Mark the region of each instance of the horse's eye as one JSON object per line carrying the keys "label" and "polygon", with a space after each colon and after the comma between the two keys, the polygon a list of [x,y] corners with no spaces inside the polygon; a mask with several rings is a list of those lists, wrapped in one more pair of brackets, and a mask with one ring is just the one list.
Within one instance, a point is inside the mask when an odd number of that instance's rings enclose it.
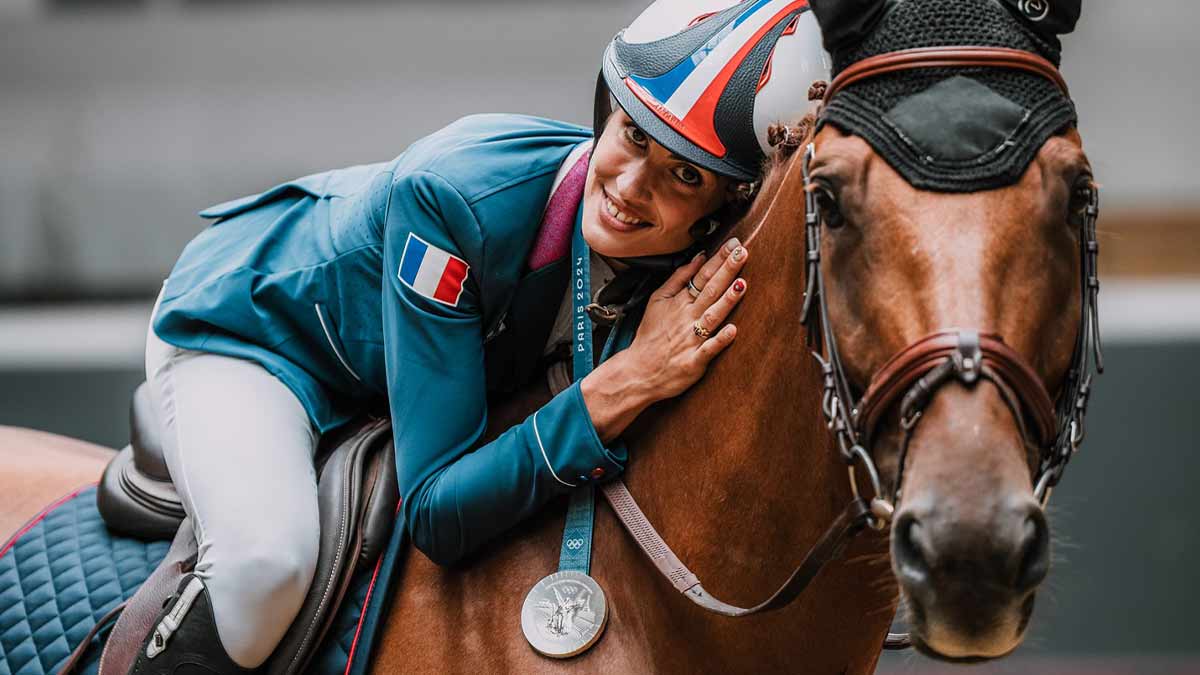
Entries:
{"label": "horse's eye", "polygon": [[836,198],[832,192],[828,189],[819,187],[817,190],[817,204],[819,209],[825,226],[834,229],[841,227],[844,223],[844,218],[840,209]]}
{"label": "horse's eye", "polygon": [[1091,176],[1082,176],[1076,182],[1073,188],[1068,209],[1068,222],[1073,225],[1077,225],[1081,224],[1086,216],[1086,210],[1091,201],[1093,186],[1093,180]]}

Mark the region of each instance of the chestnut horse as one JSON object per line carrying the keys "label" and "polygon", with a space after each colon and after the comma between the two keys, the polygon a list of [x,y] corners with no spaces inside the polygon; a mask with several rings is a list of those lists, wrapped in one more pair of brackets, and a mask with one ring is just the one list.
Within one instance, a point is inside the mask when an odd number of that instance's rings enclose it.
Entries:
{"label": "chestnut horse", "polygon": [[[844,463],[833,451],[821,417],[821,370],[805,348],[799,309],[804,290],[805,248],[799,243],[805,193],[797,154],[771,171],[751,214],[733,229],[752,253],[745,275],[754,290],[738,307],[739,339],[686,396],[653,407],[626,433],[634,457],[624,479],[657,529],[714,595],[736,604],[754,604],[775,590],[851,497]],[[593,649],[569,661],[554,661],[537,655],[522,638],[519,616],[526,590],[557,566],[563,511],[559,503],[459,568],[440,568],[418,553],[408,553],[374,661],[377,672],[792,672],[872,674],[899,598],[896,578],[909,582],[910,545],[902,542],[889,570],[888,538],[873,531],[861,536],[790,607],[745,620],[704,613],[660,577],[604,503],[597,510],[592,572],[607,594],[611,614],[605,636]],[[938,195],[914,191],[861,140],[828,127],[815,137],[816,156],[832,158],[814,171],[846,171],[858,190],[841,201],[880,225],[857,242],[825,241],[830,309],[850,371],[863,382],[895,351],[937,326],[995,324],[1050,382],[1060,379],[1069,359],[1078,320],[1076,268],[1064,264],[1077,245],[1066,228],[1051,226],[1062,196],[1058,177],[1078,171],[1086,161],[1074,131],[1049,140],[1021,182],[1008,188],[970,195]],[[1014,499],[1032,500],[1031,474],[1010,414],[994,391],[953,387],[934,398],[910,447],[904,485],[905,510],[949,504],[935,533],[964,558],[982,561],[942,578],[949,599],[923,610],[926,648],[953,654],[956,629],[983,621],[1002,628],[992,655],[1007,653],[1018,644],[1032,607],[1030,589],[984,579],[997,531],[1020,531],[1026,523],[997,522],[998,507]],[[97,446],[36,432],[0,428],[0,512],[6,532],[81,482],[97,478],[109,455]],[[488,434],[495,435],[550,398],[545,391],[529,393],[491,416]],[[886,425],[879,461],[885,480],[893,475],[899,425]],[[984,241],[957,225],[967,212],[989,227]],[[929,597],[928,578],[908,590],[910,597]],[[862,257],[882,260],[860,275]],[[1044,567],[1045,546],[1029,564]],[[990,588],[984,603],[971,590]],[[955,261],[934,271],[931,260]]]}
{"label": "chestnut horse", "polygon": [[[378,672],[784,672],[872,674],[899,597],[898,578],[911,605],[914,639],[925,652],[945,659],[974,659],[1004,656],[1019,644],[1032,612],[1034,592],[1048,565],[1048,531],[1034,495],[1034,465],[998,388],[951,384],[934,396],[908,446],[902,506],[895,516],[905,536],[892,532],[892,571],[884,536],[861,534],[841,560],[831,562],[793,606],[742,620],[706,613],[679,594],[653,567],[607,506],[598,507],[592,572],[607,594],[611,615],[605,636],[592,650],[570,661],[553,661],[536,655],[521,638],[520,607],[526,590],[556,567],[562,528],[561,509],[523,527],[462,568],[442,569],[417,553],[408,556],[377,655]],[[752,212],[732,230],[752,251],[745,275],[753,290],[737,308],[738,340],[687,395],[651,409],[625,434],[634,457],[624,479],[664,538],[718,598],[746,606],[763,600],[778,587],[851,497],[845,465],[832,448],[820,417],[822,371],[807,351],[798,312],[805,288],[804,186],[798,153],[771,170]],[[827,126],[815,137],[813,175],[854,187],[840,194],[840,208],[873,226],[824,238],[829,315],[851,378],[865,385],[890,356],[938,327],[982,325],[1003,335],[1046,383],[1059,384],[1070,363],[1080,321],[1079,240],[1066,221],[1073,183],[1088,170],[1078,134],[1072,129],[1047,141],[1019,183],[974,194],[936,194],[914,190],[862,140]],[[878,434],[875,452],[885,486],[894,480],[901,430],[894,412]],[[497,433],[549,398],[546,392],[494,419],[489,433]]]}
{"label": "chestnut horse", "polygon": [[[1008,655],[1025,637],[1038,586],[1049,569],[1049,530],[1041,505],[1077,443],[1090,379],[1085,377],[1089,349],[1098,346],[1094,321],[1095,222],[1097,195],[1080,136],[1069,126],[1042,143],[1016,183],[977,192],[937,193],[915,189],[861,138],[825,125],[805,151],[778,160],[748,216],[732,228],[754,260],[744,272],[753,291],[737,308],[735,320],[742,328],[736,346],[723,354],[700,383],[680,398],[652,408],[625,435],[635,457],[624,478],[644,511],[707,590],[732,603],[752,605],[770,595],[816,542],[850,497],[845,464],[830,446],[826,424],[811,411],[824,408],[835,430],[842,421],[855,426],[859,411],[840,417],[834,395],[849,407],[856,393],[893,385],[911,395],[877,407],[870,454],[851,437],[859,466],[879,467],[876,485],[856,487],[874,500],[877,525],[892,522],[889,557],[885,537],[868,532],[855,541],[843,558],[827,565],[794,605],[741,620],[705,613],[659,576],[608,508],[599,508],[592,571],[608,596],[611,615],[606,636],[589,653],[563,663],[539,657],[522,641],[518,620],[523,593],[556,565],[563,519],[549,515],[496,544],[464,569],[440,569],[418,554],[408,557],[378,653],[378,670],[408,672],[724,672],[872,673],[901,591],[909,605],[913,644],[931,657],[968,663]],[[944,67],[947,57],[977,68],[980,60],[1037,73],[1064,87],[1050,63],[1008,49],[963,50],[971,53],[950,57],[934,48],[909,67]],[[497,419],[492,434],[539,406],[549,395],[531,396],[524,408]],[[821,309],[807,331],[800,319],[806,289]],[[804,343],[824,341],[824,362],[811,359]],[[885,53],[870,67],[891,69],[897,61]],[[1056,413],[1050,391],[1062,401]]]}
{"label": "chestnut horse", "polygon": [[[815,240],[821,263],[821,316],[836,341],[848,388],[866,391],[893,356],[938,330],[961,326],[1002,335],[1012,358],[1028,364],[1034,386],[1067,398],[1085,314],[1079,302],[1090,263],[1073,218],[1096,205],[1087,160],[1073,127],[1049,138],[1013,185],[972,193],[935,193],[914,189],[865,140],[828,125],[811,137],[811,120],[797,133],[783,135],[790,150],[811,144],[811,151],[778,155],[749,214],[731,229],[752,253],[744,274],[752,290],[736,310],[739,338],[687,394],[649,409],[625,435],[634,457],[624,478],[646,515],[715,597],[752,606],[776,590],[852,497],[845,465],[822,419],[824,371],[805,345],[813,336],[800,319],[811,262],[806,233],[806,200],[818,206],[827,228]],[[1034,489],[1042,470],[1023,430],[1022,399],[1015,404],[1002,383],[947,381],[939,384],[905,434],[898,405],[883,409],[870,451],[888,492],[859,484],[868,496],[901,500],[895,513],[876,516],[895,523],[888,534],[866,530],[789,607],[737,620],[705,612],[673,589],[657,572],[605,504],[597,507],[592,573],[606,592],[610,614],[605,635],[590,651],[564,662],[538,656],[521,637],[520,609],[527,590],[558,565],[564,505],[555,503],[460,567],[443,569],[413,551],[406,555],[374,662],[377,672],[570,672],[574,673],[737,672],[872,673],[901,595],[909,602],[914,644],[935,657],[963,662],[1003,656],[1020,645],[1049,562],[1048,528]],[[533,390],[492,412],[488,434],[493,436],[541,405],[550,393]],[[31,438],[19,451],[28,458],[46,451]]]}
{"label": "chestnut horse", "polygon": [[[936,575],[914,575],[911,543],[894,538],[890,570],[887,537],[872,531],[858,537],[843,557],[827,565],[801,597],[787,608],[741,620],[706,613],[687,600],[659,575],[604,503],[597,508],[592,574],[605,590],[611,613],[605,635],[592,650],[560,662],[536,655],[521,636],[520,611],[526,590],[557,566],[563,520],[559,503],[462,566],[447,569],[409,551],[374,659],[375,672],[791,672],[872,674],[899,599],[898,578],[912,602],[934,596],[931,584],[944,585],[942,596],[912,617],[920,645],[933,654],[952,656],[965,647],[977,655],[1004,655],[1018,644],[1032,608],[1032,588],[990,579],[998,532],[1021,536],[1033,497],[1030,468],[1010,414],[994,390],[952,386],[933,399],[908,451],[901,513],[944,507],[923,548],[942,546],[969,563]],[[738,341],[686,395],[650,409],[626,434],[634,457],[624,479],[657,529],[714,595],[738,604],[754,604],[775,590],[850,499],[845,463],[833,450],[820,410],[822,372],[807,350],[799,312],[805,288],[804,197],[800,152],[773,167],[750,214],[732,229],[752,253],[744,275],[753,290],[737,309]],[[1061,222],[1067,197],[1061,182],[1087,165],[1075,131],[1049,139],[1019,184],[978,194],[946,195],[915,191],[860,139],[827,126],[815,139],[814,174],[844,172],[841,208],[876,225],[866,231],[824,239],[830,312],[851,376],[864,384],[891,354],[937,326],[995,325],[1051,384],[1060,380],[1069,360],[1079,319],[1077,265],[1067,264],[1078,244]],[[99,447],[35,432],[0,428],[0,463],[4,466],[0,508],[6,532],[79,483],[97,477],[108,457]],[[549,399],[549,392],[535,390],[490,415],[489,435],[497,434]],[[899,426],[892,420],[876,450],[886,485],[894,474]],[[960,636],[981,623],[998,628],[968,645]],[[967,217],[985,226],[986,238],[959,225]],[[1024,564],[1045,570],[1046,546]],[[1040,539],[1046,532],[1038,511],[1033,528]]]}

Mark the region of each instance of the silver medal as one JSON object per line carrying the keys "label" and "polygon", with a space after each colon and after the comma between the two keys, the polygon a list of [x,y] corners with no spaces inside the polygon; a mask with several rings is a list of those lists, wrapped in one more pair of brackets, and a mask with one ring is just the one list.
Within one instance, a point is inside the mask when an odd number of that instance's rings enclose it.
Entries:
{"label": "silver medal", "polygon": [[598,584],[588,575],[574,571],[559,571],[544,578],[531,589],[523,603],[521,621],[524,635],[533,648],[543,655],[555,658],[568,658],[584,652],[596,642],[605,628],[607,616],[605,596]]}

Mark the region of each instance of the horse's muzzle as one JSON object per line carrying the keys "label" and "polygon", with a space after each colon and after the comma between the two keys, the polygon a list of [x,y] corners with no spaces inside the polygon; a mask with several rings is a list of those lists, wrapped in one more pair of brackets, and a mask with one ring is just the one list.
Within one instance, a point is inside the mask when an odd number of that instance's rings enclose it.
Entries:
{"label": "horse's muzzle", "polygon": [[891,545],[894,570],[910,606],[914,631],[929,654],[948,660],[999,658],[1019,645],[1032,609],[1034,592],[1049,570],[1049,532],[1044,514],[1031,495],[1009,495],[987,510],[971,509],[969,514],[985,518],[964,518],[964,509],[956,508],[956,500],[938,499],[925,495],[906,504],[897,515]]}

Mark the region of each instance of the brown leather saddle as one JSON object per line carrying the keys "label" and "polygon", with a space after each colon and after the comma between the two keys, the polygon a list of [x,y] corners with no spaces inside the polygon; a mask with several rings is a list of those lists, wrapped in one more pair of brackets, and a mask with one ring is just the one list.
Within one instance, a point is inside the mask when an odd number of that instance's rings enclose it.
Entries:
{"label": "brown leather saddle", "polygon": [[[356,571],[373,564],[389,540],[399,500],[390,420],[366,417],[322,437],[316,456],[321,537],[316,573],[299,615],[261,671],[272,675],[302,672],[331,624]],[[131,443],[108,464],[97,492],[98,509],[111,530],[142,539],[175,539],[165,559],[124,607],[109,637],[100,662],[100,675],[126,675],[166,600],[196,561],[196,538],[172,483],[162,452],[158,415],[144,383],[135,391],[131,407]],[[81,656],[91,638],[90,634],[71,661]]]}

